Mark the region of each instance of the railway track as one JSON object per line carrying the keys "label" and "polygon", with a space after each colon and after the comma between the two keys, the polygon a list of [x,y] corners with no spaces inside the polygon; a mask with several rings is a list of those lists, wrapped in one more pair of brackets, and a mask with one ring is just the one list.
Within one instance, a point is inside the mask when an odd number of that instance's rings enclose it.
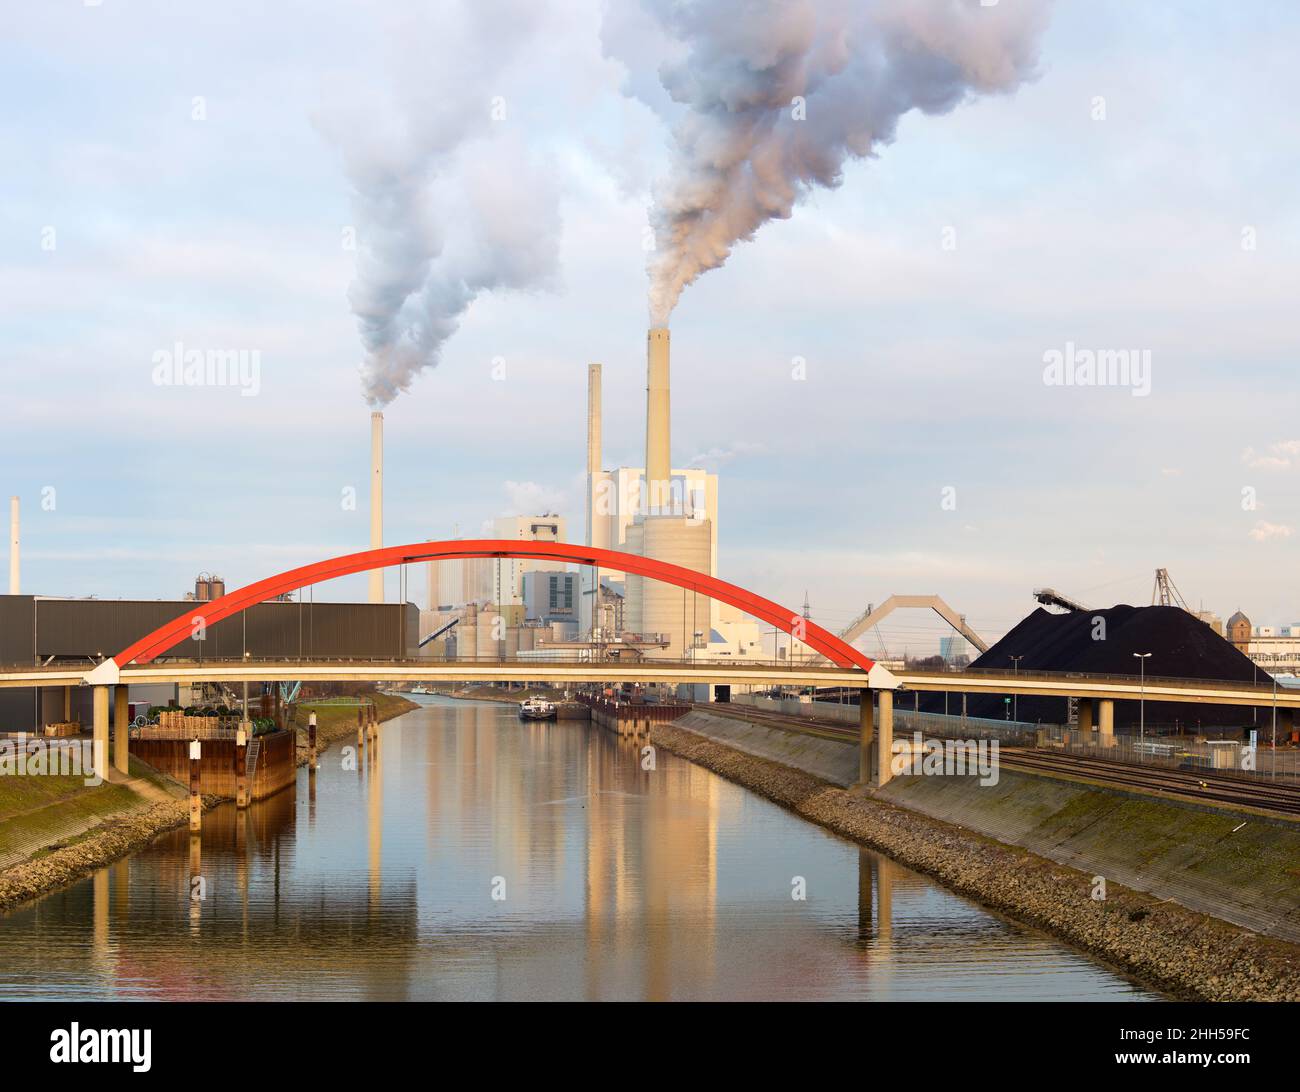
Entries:
{"label": "railway track", "polygon": [[1005,746],[1000,752],[1000,763],[1007,768],[1060,774],[1079,777],[1106,784],[1174,794],[1193,799],[1232,806],[1244,806],[1300,817],[1300,786],[1217,776],[1211,771],[1184,771],[1154,766],[1142,766],[1060,752],[1041,751]]}
{"label": "railway track", "polygon": [[[1216,775],[1213,771],[1186,771],[1156,766],[1138,765],[1062,752],[1002,746],[999,761],[1006,769],[1079,778],[1110,786],[1165,793],[1211,804],[1258,809],[1300,818],[1300,786]],[[700,705],[708,713],[757,722],[822,738],[857,743],[858,727],[825,718],[802,717],[745,707],[727,709],[716,704]]]}

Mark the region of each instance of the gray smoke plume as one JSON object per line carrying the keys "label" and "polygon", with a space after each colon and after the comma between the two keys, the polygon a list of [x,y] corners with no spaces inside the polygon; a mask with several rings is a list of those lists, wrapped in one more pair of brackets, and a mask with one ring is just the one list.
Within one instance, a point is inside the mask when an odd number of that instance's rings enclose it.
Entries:
{"label": "gray smoke plume", "polygon": [[542,21],[538,6],[528,0],[439,1],[378,6],[387,19],[389,94],[376,101],[342,100],[319,121],[321,129],[340,146],[353,195],[357,253],[354,279],[347,293],[365,351],[361,371],[365,397],[372,406],[384,406],[407,388],[420,369],[438,364],[443,347],[473,300],[486,290],[543,288],[558,265],[559,201],[553,180],[510,117],[511,100],[502,92],[506,71]]}
{"label": "gray smoke plume", "polygon": [[[1001,0],[985,7],[978,0],[642,0],[642,12],[673,45],[658,68],[659,81],[676,107],[671,170],[655,189],[652,215],[656,249],[649,264],[651,325],[665,325],[684,288],[705,272],[723,265],[737,241],[749,240],[764,222],[789,217],[802,196],[814,187],[838,187],[846,159],[870,156],[893,140],[900,117],[912,110],[942,115],[976,94],[1011,91],[1033,74],[1039,35],[1046,21],[1046,0]],[[620,42],[651,40],[630,32],[627,14],[607,15],[604,39],[608,51],[620,53],[631,71],[628,90],[667,113],[636,87],[641,62]]]}

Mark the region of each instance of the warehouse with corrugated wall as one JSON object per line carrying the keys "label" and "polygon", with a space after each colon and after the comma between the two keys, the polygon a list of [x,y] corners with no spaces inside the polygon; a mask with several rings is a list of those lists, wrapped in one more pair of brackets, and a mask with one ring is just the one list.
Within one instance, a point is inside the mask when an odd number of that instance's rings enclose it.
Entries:
{"label": "warehouse with corrugated wall", "polygon": [[[202,640],[185,639],[166,655],[186,659],[273,658],[388,659],[418,656],[418,608],[413,604],[384,604],[267,602],[205,628]],[[197,602],[72,599],[0,595],[0,664],[27,665],[56,662],[93,664],[122,650],[143,635],[191,610],[200,619],[203,604]],[[0,691],[0,731],[30,731],[62,712],[62,688],[47,688],[41,696],[33,689]],[[89,721],[89,688],[74,690],[72,714]]]}

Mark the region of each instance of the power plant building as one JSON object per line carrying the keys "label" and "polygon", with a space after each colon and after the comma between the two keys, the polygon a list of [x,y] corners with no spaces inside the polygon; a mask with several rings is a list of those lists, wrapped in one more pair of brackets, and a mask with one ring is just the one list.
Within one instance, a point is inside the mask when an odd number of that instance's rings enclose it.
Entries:
{"label": "power plant building", "polygon": [[[669,330],[655,327],[647,334],[646,467],[601,470],[601,436],[600,365],[588,368],[587,543],[593,546],[626,551],[713,575],[717,574],[718,476],[699,468],[672,468],[671,461]],[[678,658],[700,649],[712,655],[758,655],[761,644],[760,628],[735,609],[666,583],[629,574],[625,575],[622,626],[628,632],[660,645],[654,655]],[[584,572],[580,629],[595,640],[604,636],[593,623],[594,573]]]}
{"label": "power plant building", "polygon": [[[543,559],[501,558],[469,558],[427,562],[429,610],[461,607],[471,603],[482,605],[522,606],[524,602],[524,574],[541,567],[553,566],[555,562]],[[556,542],[566,541],[566,525],[563,516],[548,514],[501,517],[495,520],[485,535],[497,539]]]}

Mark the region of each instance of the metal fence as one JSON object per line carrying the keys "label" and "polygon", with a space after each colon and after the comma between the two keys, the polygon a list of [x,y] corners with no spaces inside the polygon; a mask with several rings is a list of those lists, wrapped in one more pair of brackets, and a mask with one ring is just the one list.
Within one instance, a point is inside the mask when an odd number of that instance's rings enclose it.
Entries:
{"label": "metal fence", "polygon": [[[997,739],[1006,743],[1034,745],[1040,725],[1035,723],[919,712],[896,707],[894,713],[894,735],[919,731],[928,738]],[[732,695],[731,703],[779,713],[790,716],[814,717],[839,721],[856,726],[859,721],[859,705],[815,700],[803,702],[796,698],[774,699],[753,695]]]}
{"label": "metal fence", "polygon": [[1240,740],[1207,740],[1190,737],[1148,737],[1116,736],[1110,744],[1102,746],[1096,732],[1086,733],[1073,729],[1054,726],[1040,730],[1037,746],[1045,750],[1056,750],[1110,761],[1194,771],[1199,770],[1251,780],[1281,780],[1300,783],[1300,750],[1290,747],[1271,748],[1262,738],[1259,746],[1253,748]]}
{"label": "metal fence", "polygon": [[965,739],[996,739],[1006,744],[1032,746],[1036,741],[1040,725],[1034,723],[940,714],[932,714],[896,708],[894,712],[894,735],[896,740],[901,733],[921,732],[926,737]]}

